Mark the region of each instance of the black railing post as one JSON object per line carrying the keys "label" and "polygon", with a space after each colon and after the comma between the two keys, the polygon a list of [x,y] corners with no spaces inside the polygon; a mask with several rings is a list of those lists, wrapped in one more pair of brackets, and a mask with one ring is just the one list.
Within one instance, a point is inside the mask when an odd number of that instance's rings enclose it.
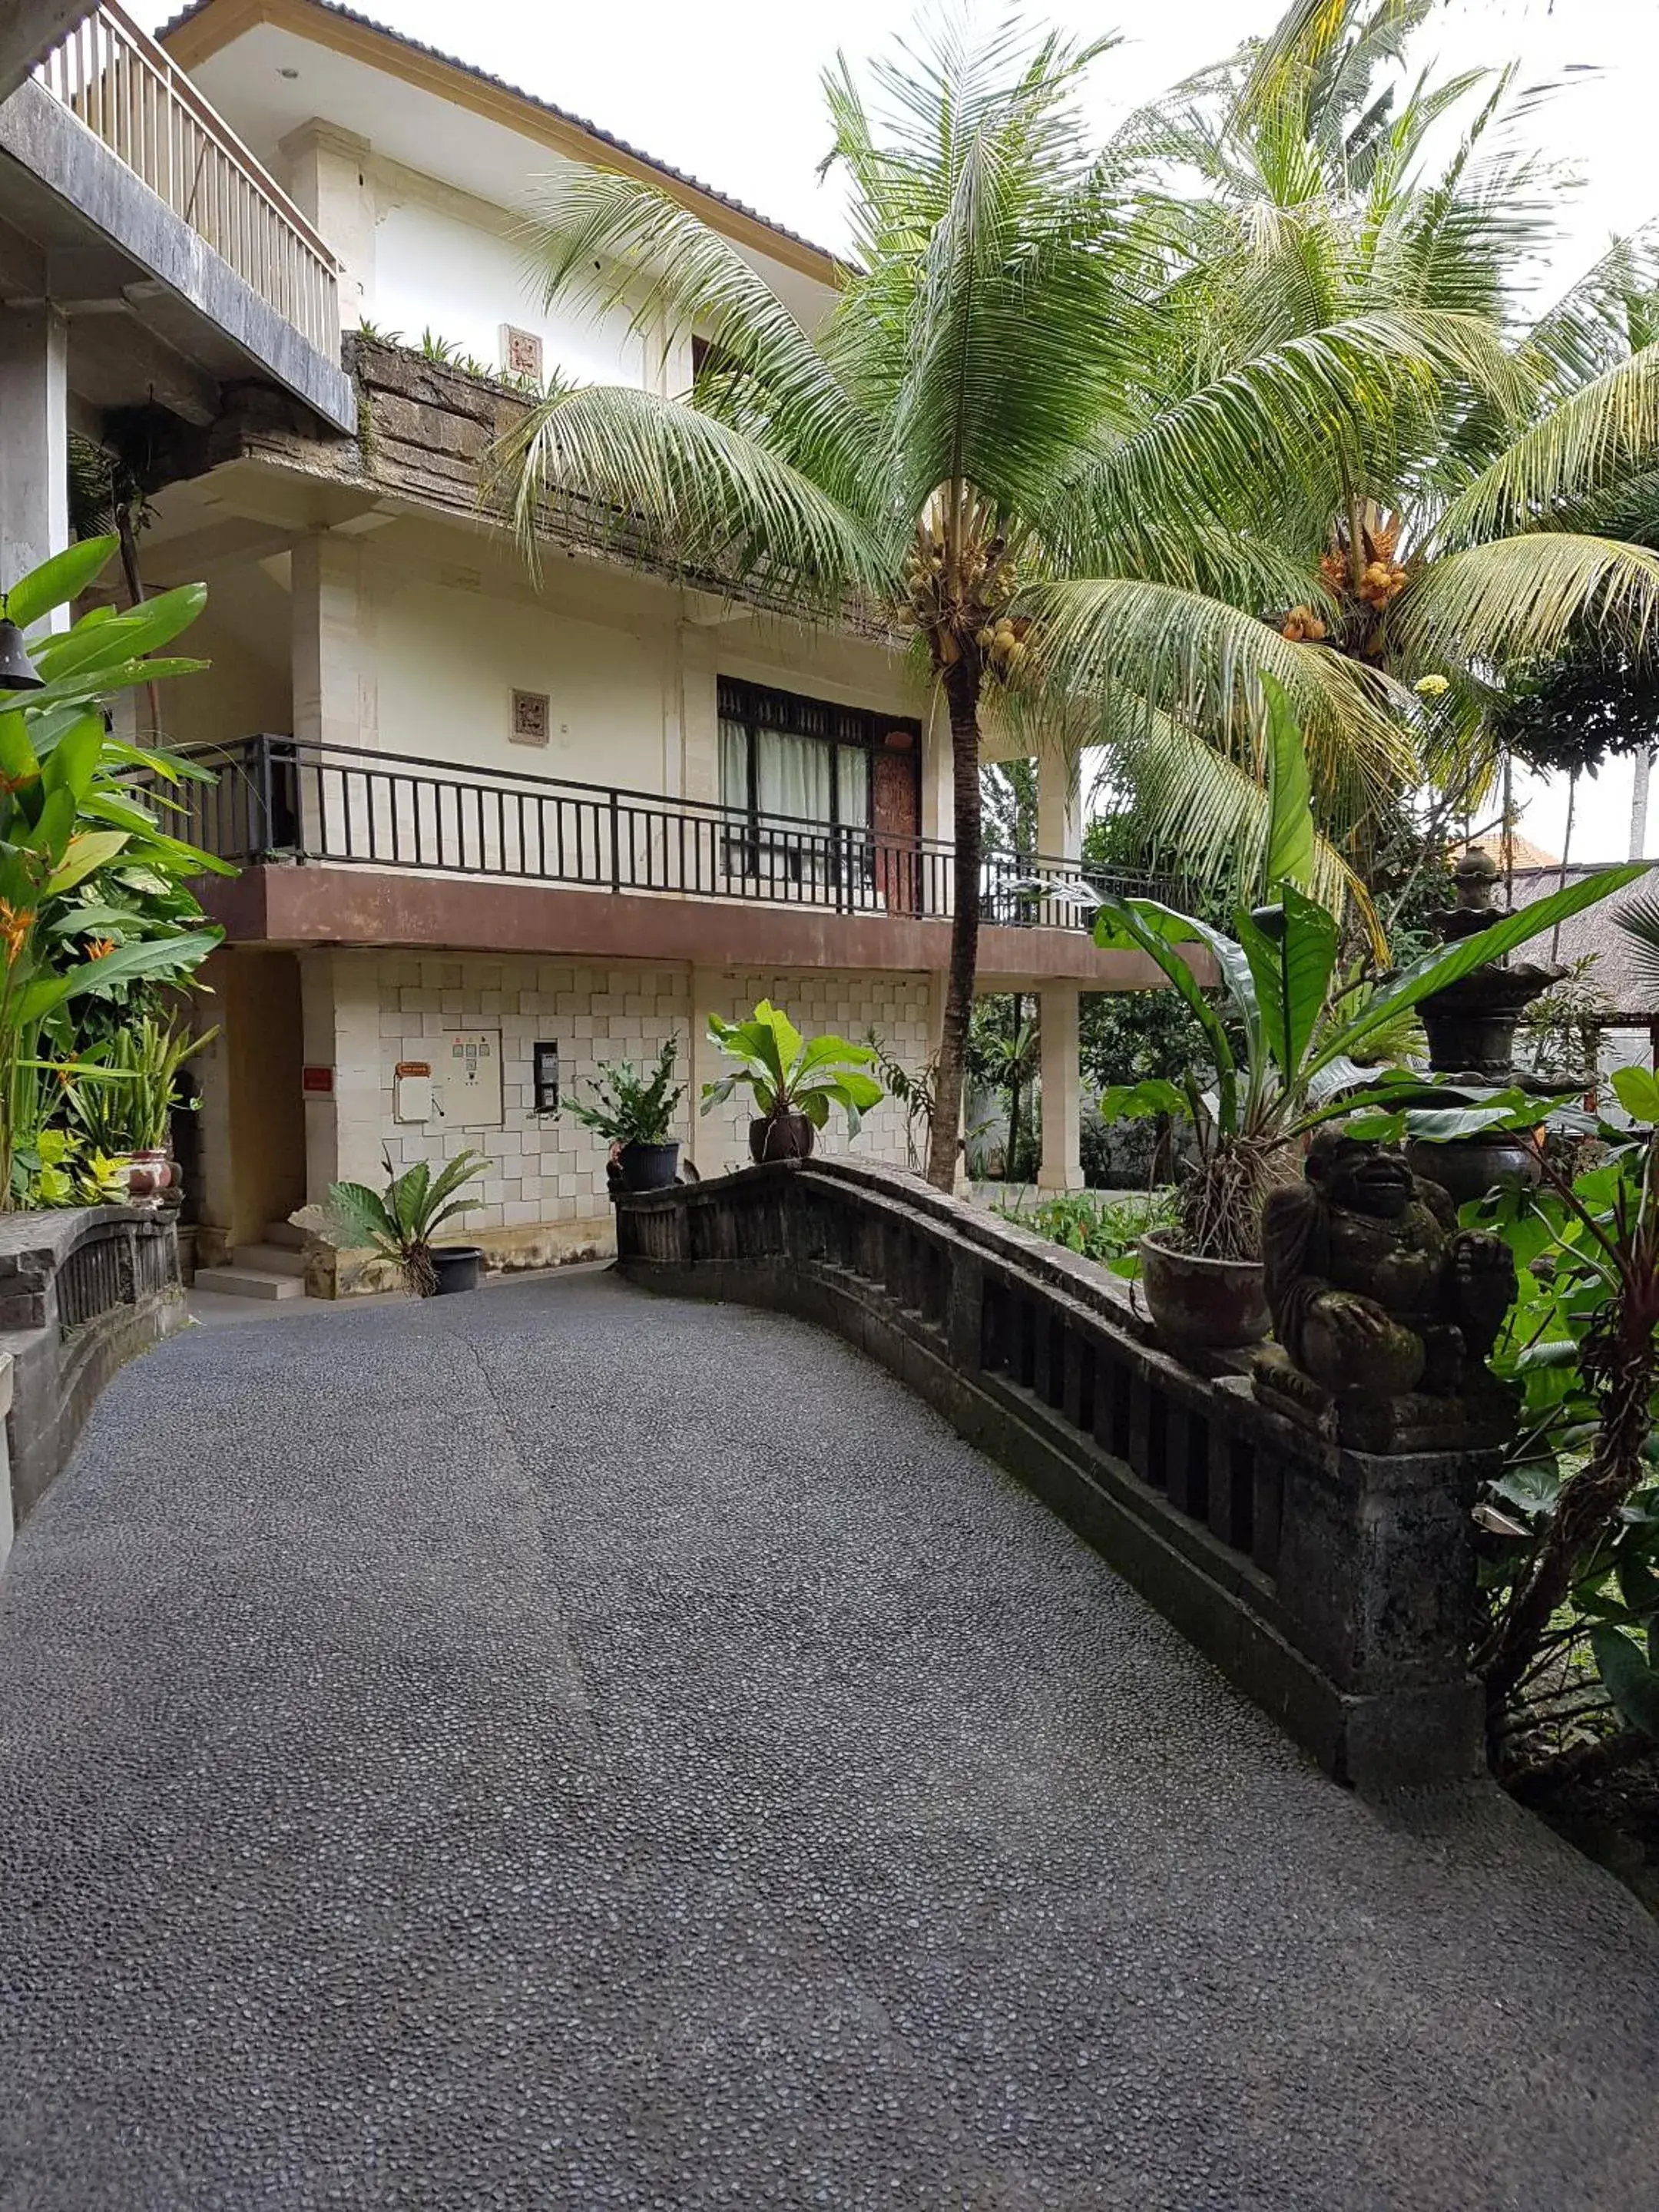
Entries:
{"label": "black railing post", "polygon": [[619,892],[621,885],[620,851],[620,804],[618,792],[613,788],[609,794],[609,806],[611,868],[611,887],[613,893]]}
{"label": "black railing post", "polygon": [[250,854],[250,858],[258,858],[269,853],[272,843],[273,784],[270,741],[269,736],[262,733],[252,740],[256,751],[256,788],[258,795],[257,828]]}

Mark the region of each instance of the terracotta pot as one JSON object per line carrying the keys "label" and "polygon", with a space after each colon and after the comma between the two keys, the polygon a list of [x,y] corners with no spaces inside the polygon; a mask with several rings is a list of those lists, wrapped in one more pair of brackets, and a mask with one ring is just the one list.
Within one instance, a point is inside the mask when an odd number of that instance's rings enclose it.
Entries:
{"label": "terracotta pot", "polygon": [[159,1209],[173,1176],[170,1154],[164,1147],[134,1151],[126,1163],[126,1187],[127,1202],[147,1210]]}
{"label": "terracotta pot", "polygon": [[750,1146],[752,1158],[757,1164],[807,1158],[813,1152],[816,1133],[813,1125],[804,1114],[752,1119],[750,1127]]}
{"label": "terracotta pot", "polygon": [[623,1146],[619,1158],[624,1189],[632,1192],[645,1192],[670,1188],[676,1182],[680,1148],[678,1141],[660,1144],[634,1142]]}
{"label": "terracotta pot", "polygon": [[1263,1266],[1260,1261],[1205,1258],[1184,1251],[1168,1240],[1168,1232],[1152,1232],[1139,1240],[1143,1265],[1141,1282],[1152,1317],[1160,1334],[1178,1350],[1231,1350],[1257,1343],[1267,1335],[1272,1322],[1266,1298]]}

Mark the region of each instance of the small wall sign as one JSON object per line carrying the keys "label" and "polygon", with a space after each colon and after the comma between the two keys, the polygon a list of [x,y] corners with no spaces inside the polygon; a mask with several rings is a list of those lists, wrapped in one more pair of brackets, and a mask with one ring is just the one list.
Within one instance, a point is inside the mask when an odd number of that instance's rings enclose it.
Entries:
{"label": "small wall sign", "polygon": [[549,695],[514,690],[513,693],[509,738],[514,744],[545,747],[550,742],[550,704]]}
{"label": "small wall sign", "polygon": [[331,1066],[307,1065],[302,1067],[302,1092],[308,1096],[332,1096],[334,1088],[334,1068]]}
{"label": "small wall sign", "polygon": [[500,358],[503,371],[507,376],[529,378],[539,385],[543,380],[543,342],[540,336],[520,327],[503,324],[499,331]]}

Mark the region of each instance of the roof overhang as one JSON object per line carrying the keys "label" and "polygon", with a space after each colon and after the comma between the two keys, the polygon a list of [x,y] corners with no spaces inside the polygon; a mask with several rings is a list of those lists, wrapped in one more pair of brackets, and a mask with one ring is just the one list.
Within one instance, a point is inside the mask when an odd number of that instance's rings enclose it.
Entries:
{"label": "roof overhang", "polygon": [[[156,34],[173,59],[185,68],[263,155],[285,134],[314,112],[354,130],[358,125],[329,107],[298,106],[286,121],[261,124],[247,112],[246,87],[211,64],[264,27],[356,63],[430,97],[447,111],[452,140],[456,113],[499,127],[569,161],[629,175],[659,188],[750,255],[833,291],[843,271],[835,255],[514,87],[346,11],[308,0],[202,0]],[[361,135],[410,167],[434,173],[436,149],[444,144],[443,117],[435,112],[402,149],[387,134],[392,119],[383,111]],[[453,180],[486,198],[500,198],[485,181],[458,176]],[[274,112],[274,102],[261,72],[262,96]]]}

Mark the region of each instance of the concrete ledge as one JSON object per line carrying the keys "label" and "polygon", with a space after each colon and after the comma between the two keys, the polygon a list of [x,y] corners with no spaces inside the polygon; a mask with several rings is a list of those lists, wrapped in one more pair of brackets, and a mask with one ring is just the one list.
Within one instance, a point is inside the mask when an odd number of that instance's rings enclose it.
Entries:
{"label": "concrete ledge", "polygon": [[91,1408],[109,1379],[129,1360],[189,1323],[179,1274],[176,1233],[170,1218],[125,1206],[0,1215],[0,1359],[8,1363],[9,1390],[5,1421],[12,1520],[20,1526],[67,1462]]}

